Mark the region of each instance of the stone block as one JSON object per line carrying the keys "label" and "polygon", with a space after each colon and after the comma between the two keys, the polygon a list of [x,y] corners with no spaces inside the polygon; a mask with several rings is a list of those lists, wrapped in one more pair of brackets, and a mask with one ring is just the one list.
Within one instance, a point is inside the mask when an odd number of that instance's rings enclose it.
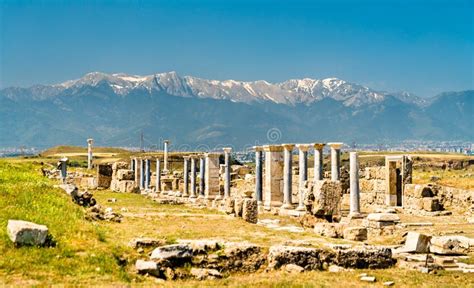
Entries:
{"label": "stone block", "polygon": [[474,251],[474,240],[464,236],[451,235],[453,236],[446,236],[432,237],[431,239],[430,252],[432,253],[444,255],[463,255],[468,253]]}
{"label": "stone block", "polygon": [[257,200],[249,198],[245,198],[244,200],[243,198],[243,205],[242,218],[246,221],[250,223],[256,224],[258,220],[258,207]]}
{"label": "stone block", "polygon": [[423,210],[431,212],[434,211],[440,211],[441,209],[440,202],[439,204],[439,199],[432,197],[424,197],[426,198],[422,198],[423,206]]}
{"label": "stone block", "polygon": [[15,243],[15,245],[22,246],[24,245],[41,246],[45,244],[48,234],[48,228],[47,226],[21,220],[8,220],[7,229],[7,233],[11,241]]}
{"label": "stone block", "polygon": [[156,277],[160,277],[161,273],[157,263],[153,261],[149,261],[141,260],[140,259],[136,261],[135,265],[135,269],[136,269],[138,274],[147,275],[145,274],[151,275]]}
{"label": "stone block", "polygon": [[231,197],[227,197],[224,202],[224,212],[227,214],[232,214],[236,211],[234,209],[235,204],[235,200]]}
{"label": "stone block", "polygon": [[130,170],[120,169],[116,171],[116,179],[119,180],[134,180],[134,171]]}
{"label": "stone block", "polygon": [[367,240],[367,228],[363,227],[350,227],[343,230],[343,238],[347,240],[358,241],[362,241]]}
{"label": "stone block", "polygon": [[321,180],[314,183],[313,191],[314,199],[311,204],[311,212],[313,215],[324,216],[339,215],[340,211],[342,192],[342,186],[340,182],[335,182],[328,180]]}
{"label": "stone block", "polygon": [[370,180],[370,179],[374,179],[385,180],[386,176],[386,170],[384,166],[374,166],[372,167],[366,167],[365,170],[365,179]]}
{"label": "stone block", "polygon": [[243,207],[244,199],[243,199],[239,197],[234,199],[234,212],[236,217],[242,217],[243,209]]}
{"label": "stone block", "polygon": [[191,246],[186,244],[175,244],[169,245],[159,247],[153,250],[150,259],[153,260],[167,260],[171,261],[174,260],[179,260],[190,259],[193,255]]}
{"label": "stone block", "polygon": [[323,265],[324,257],[321,257],[324,252],[322,249],[291,246],[279,246],[271,246],[269,250],[268,259],[268,267],[271,269],[277,269],[286,265],[290,264],[297,265],[301,267],[305,270],[321,270]]}
{"label": "stone block", "polygon": [[345,226],[343,224],[339,223],[316,223],[314,227],[314,232],[319,235],[322,236],[333,238],[342,238],[343,236],[343,230]]}
{"label": "stone block", "polygon": [[404,195],[407,197],[421,198],[426,197],[432,197],[434,196],[433,187],[429,185],[421,184],[407,184],[405,185],[404,186]]}
{"label": "stone block", "polygon": [[413,232],[411,231],[407,234],[403,251],[406,252],[424,253],[428,253],[429,251],[429,245],[431,237],[417,232]]}
{"label": "stone block", "polygon": [[399,216],[397,214],[389,213],[372,213],[367,216],[367,220],[369,221],[382,222],[399,222],[400,220]]}

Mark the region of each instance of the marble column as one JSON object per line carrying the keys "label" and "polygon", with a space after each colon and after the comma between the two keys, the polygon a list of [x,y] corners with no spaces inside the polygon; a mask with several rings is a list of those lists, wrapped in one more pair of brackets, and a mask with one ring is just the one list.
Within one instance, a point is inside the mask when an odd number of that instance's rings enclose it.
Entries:
{"label": "marble column", "polygon": [[140,158],[140,190],[144,189],[145,183],[145,163],[144,159]]}
{"label": "marble column", "polygon": [[135,171],[135,165],[134,158],[131,158],[130,161],[130,170]]}
{"label": "marble column", "polygon": [[314,181],[324,180],[323,179],[323,153],[323,149],[325,145],[324,143],[315,143],[313,144],[314,148]]}
{"label": "marble column", "polygon": [[221,199],[220,191],[220,187],[219,170],[220,169],[219,162],[219,158],[221,154],[217,153],[205,153],[205,172],[204,177],[205,183],[204,188],[205,186],[205,198],[210,200],[217,199]]}
{"label": "marble column", "polygon": [[137,158],[133,158],[134,165],[135,185],[135,186],[139,186],[139,163]]}
{"label": "marble column", "polygon": [[299,193],[299,197],[298,206],[296,210],[301,211],[305,211],[304,201],[305,183],[307,181],[308,177],[308,156],[308,151],[311,145],[307,144],[297,144],[296,147],[298,148],[299,152]]}
{"label": "marble column", "polygon": [[255,151],[255,175],[256,173],[255,182],[255,200],[256,198],[258,202],[258,206],[263,204],[263,198],[262,183],[263,177],[262,179],[263,171],[262,163],[263,161],[263,148],[258,146],[254,146],[253,148]]}
{"label": "marble column", "polygon": [[230,154],[232,150],[233,149],[229,147],[227,148],[223,148],[224,152],[225,163],[224,182],[224,199],[228,198],[230,196],[231,178],[230,173],[231,167],[231,163]]}
{"label": "marble column", "polygon": [[292,201],[292,152],[295,145],[293,144],[282,144],[282,145],[284,149],[284,160],[283,183],[283,191],[284,199],[282,208],[287,209],[291,209],[293,208]]}
{"label": "marble column", "polygon": [[163,143],[164,147],[164,164],[163,171],[166,175],[167,174],[169,170],[168,169],[168,146],[170,142],[169,140],[165,140]]}
{"label": "marble column", "polygon": [[358,156],[357,152],[350,152],[350,215],[356,216],[360,215],[360,206],[359,175],[359,169]]}
{"label": "marble column", "polygon": [[87,139],[88,147],[88,169],[92,169],[92,161],[93,157],[92,150],[93,139],[92,138],[88,138],[90,139]]}
{"label": "marble column", "polygon": [[190,156],[191,164],[191,172],[190,179],[191,193],[190,198],[196,198],[196,160],[197,160],[196,156],[192,155],[194,156]]}
{"label": "marble column", "polygon": [[199,188],[199,197],[204,197],[205,189],[205,158],[204,156],[200,156],[199,160],[200,160],[199,174],[200,178]]}
{"label": "marble column", "polygon": [[184,161],[183,166],[183,196],[185,197],[189,196],[189,161],[190,157],[188,156],[183,156]]}
{"label": "marble column", "polygon": [[144,184],[145,189],[149,189],[150,188],[151,170],[151,163],[150,159],[145,159],[145,186]]}
{"label": "marble column", "polygon": [[265,188],[263,197],[264,205],[264,210],[271,210],[271,207],[278,207],[282,205],[283,199],[283,191],[282,187],[283,175],[283,147],[280,145],[264,145],[263,149],[265,153],[265,167],[264,174]]}
{"label": "marble column", "polygon": [[155,192],[157,193],[161,193],[161,163],[160,159],[157,158],[156,161],[156,177]]}
{"label": "marble column", "polygon": [[328,143],[328,144],[331,148],[331,181],[339,181],[340,177],[340,149],[343,143]]}

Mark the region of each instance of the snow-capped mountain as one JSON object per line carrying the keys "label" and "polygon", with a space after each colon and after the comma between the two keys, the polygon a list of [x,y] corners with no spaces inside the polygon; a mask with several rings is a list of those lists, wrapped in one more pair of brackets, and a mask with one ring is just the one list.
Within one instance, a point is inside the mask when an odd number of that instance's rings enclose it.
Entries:
{"label": "snow-capped mountain", "polygon": [[[189,76],[180,76],[175,71],[144,76],[130,75],[121,73],[117,74],[109,74],[98,72],[91,72],[79,79],[72,80],[50,86],[34,86],[29,89],[42,90],[41,97],[54,96],[67,89],[75,89],[87,86],[96,86],[105,82],[117,95],[126,95],[135,90],[162,91],[175,96],[219,99],[245,103],[271,101],[275,103],[291,105],[300,104],[310,104],[328,98],[341,102],[346,106],[356,107],[366,104],[382,102],[389,93],[376,91],[364,86],[347,82],[338,78],[315,79],[308,78],[300,79],[293,79],[279,83],[270,83],[263,80],[248,82],[232,80],[210,80]],[[398,94],[403,96],[404,102],[410,102],[410,99],[417,100],[418,98],[410,93]]]}
{"label": "snow-capped mountain", "polygon": [[[431,140],[474,139],[472,124],[474,90],[445,93],[426,101],[406,92],[396,93],[381,92],[336,78],[318,79],[294,79],[279,83],[270,83],[262,80],[249,82],[230,80],[220,81],[180,75],[172,72],[142,76],[123,74],[108,74],[95,72],[87,74],[82,78],[53,85],[36,85],[29,88],[8,88],[0,90],[0,146],[18,146],[22,145],[45,146],[64,144],[82,145],[87,138],[93,137],[99,145],[138,146],[137,138],[142,130],[150,143],[160,143],[163,138],[171,139],[172,143],[198,147],[203,144],[220,146],[235,145],[244,147],[267,143],[296,143],[333,141],[373,143],[395,140],[418,139]],[[278,139],[268,138],[268,131],[280,131]]]}

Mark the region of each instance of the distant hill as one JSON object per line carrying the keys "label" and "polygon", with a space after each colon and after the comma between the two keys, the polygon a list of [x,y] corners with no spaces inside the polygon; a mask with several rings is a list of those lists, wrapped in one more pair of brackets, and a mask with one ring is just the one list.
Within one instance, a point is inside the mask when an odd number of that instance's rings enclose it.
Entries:
{"label": "distant hill", "polygon": [[474,91],[448,92],[426,100],[407,93],[396,93],[378,92],[369,88],[334,78],[318,80],[312,79],[291,80],[281,83],[272,84],[264,81],[247,82],[206,80],[188,76],[183,77],[172,72],[146,76],[137,76],[122,74],[89,73],[80,79],[49,86],[40,85],[27,88],[7,88],[0,91],[0,146],[17,146],[85,145],[87,137],[93,137],[98,146],[140,146],[140,131],[145,134],[145,146],[160,145],[163,139],[171,139],[175,149],[195,149],[199,144],[212,147],[232,145],[238,148],[267,143],[330,141],[369,143],[396,141],[408,139],[431,140],[474,140],[473,117]]}

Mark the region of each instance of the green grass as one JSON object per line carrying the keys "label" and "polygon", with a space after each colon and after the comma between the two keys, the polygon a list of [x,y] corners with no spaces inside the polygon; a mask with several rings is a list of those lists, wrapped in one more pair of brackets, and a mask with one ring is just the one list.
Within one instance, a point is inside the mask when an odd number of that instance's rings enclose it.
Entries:
{"label": "green grass", "polygon": [[[264,246],[265,250],[269,245],[282,243],[287,240],[306,240],[316,245],[322,245],[328,241],[341,242],[317,236],[310,231],[302,233],[293,233],[274,230],[244,222],[240,219],[229,217],[213,210],[193,208],[181,205],[160,205],[138,194],[115,193],[108,191],[95,191],[94,196],[103,207],[111,207],[117,212],[125,214],[122,223],[104,222],[89,222],[84,220],[84,209],[74,204],[62,190],[53,188],[53,182],[41,176],[39,160],[10,160],[0,160],[0,286],[49,286],[55,284],[89,286],[156,286],[155,278],[135,275],[133,268],[136,259],[147,259],[147,253],[141,254],[127,247],[127,243],[134,237],[151,237],[164,239],[170,244],[179,239],[220,238],[231,241],[241,241],[246,240]],[[397,287],[468,287],[472,282],[472,275],[453,272],[440,272],[436,275],[428,275],[396,268],[382,270],[357,270],[352,272],[334,273],[316,271],[299,274],[290,274],[280,271],[263,272],[263,270],[253,274],[232,274],[227,278],[219,280],[199,281],[192,280],[170,281],[158,284],[168,287],[200,287],[204,286],[219,287],[225,286],[239,287],[379,287],[382,281],[395,281]],[[15,248],[6,235],[6,224],[8,219],[20,219],[46,225],[57,242],[57,246],[49,248],[33,247]],[[377,277],[377,284],[361,283],[356,275],[364,272]],[[292,218],[265,215],[261,218],[280,218],[283,224],[297,224],[296,220]],[[116,198],[118,202],[107,202],[111,198]]]}
{"label": "green grass", "polygon": [[[61,190],[52,188],[52,183],[47,179],[42,177],[39,172],[39,166],[31,163],[12,163],[0,159],[0,255],[0,278],[7,283],[17,283],[18,279],[26,279],[43,283],[56,283],[69,278],[68,282],[77,284],[89,282],[90,277],[112,281],[126,282],[130,281],[130,275],[118,264],[117,257],[125,252],[120,246],[115,246],[113,241],[107,235],[103,227],[94,225],[84,220],[82,208],[72,203],[71,199]],[[56,247],[47,248],[31,247],[15,248],[6,232],[7,219],[17,219],[29,221],[48,226],[51,234],[57,243]]]}

